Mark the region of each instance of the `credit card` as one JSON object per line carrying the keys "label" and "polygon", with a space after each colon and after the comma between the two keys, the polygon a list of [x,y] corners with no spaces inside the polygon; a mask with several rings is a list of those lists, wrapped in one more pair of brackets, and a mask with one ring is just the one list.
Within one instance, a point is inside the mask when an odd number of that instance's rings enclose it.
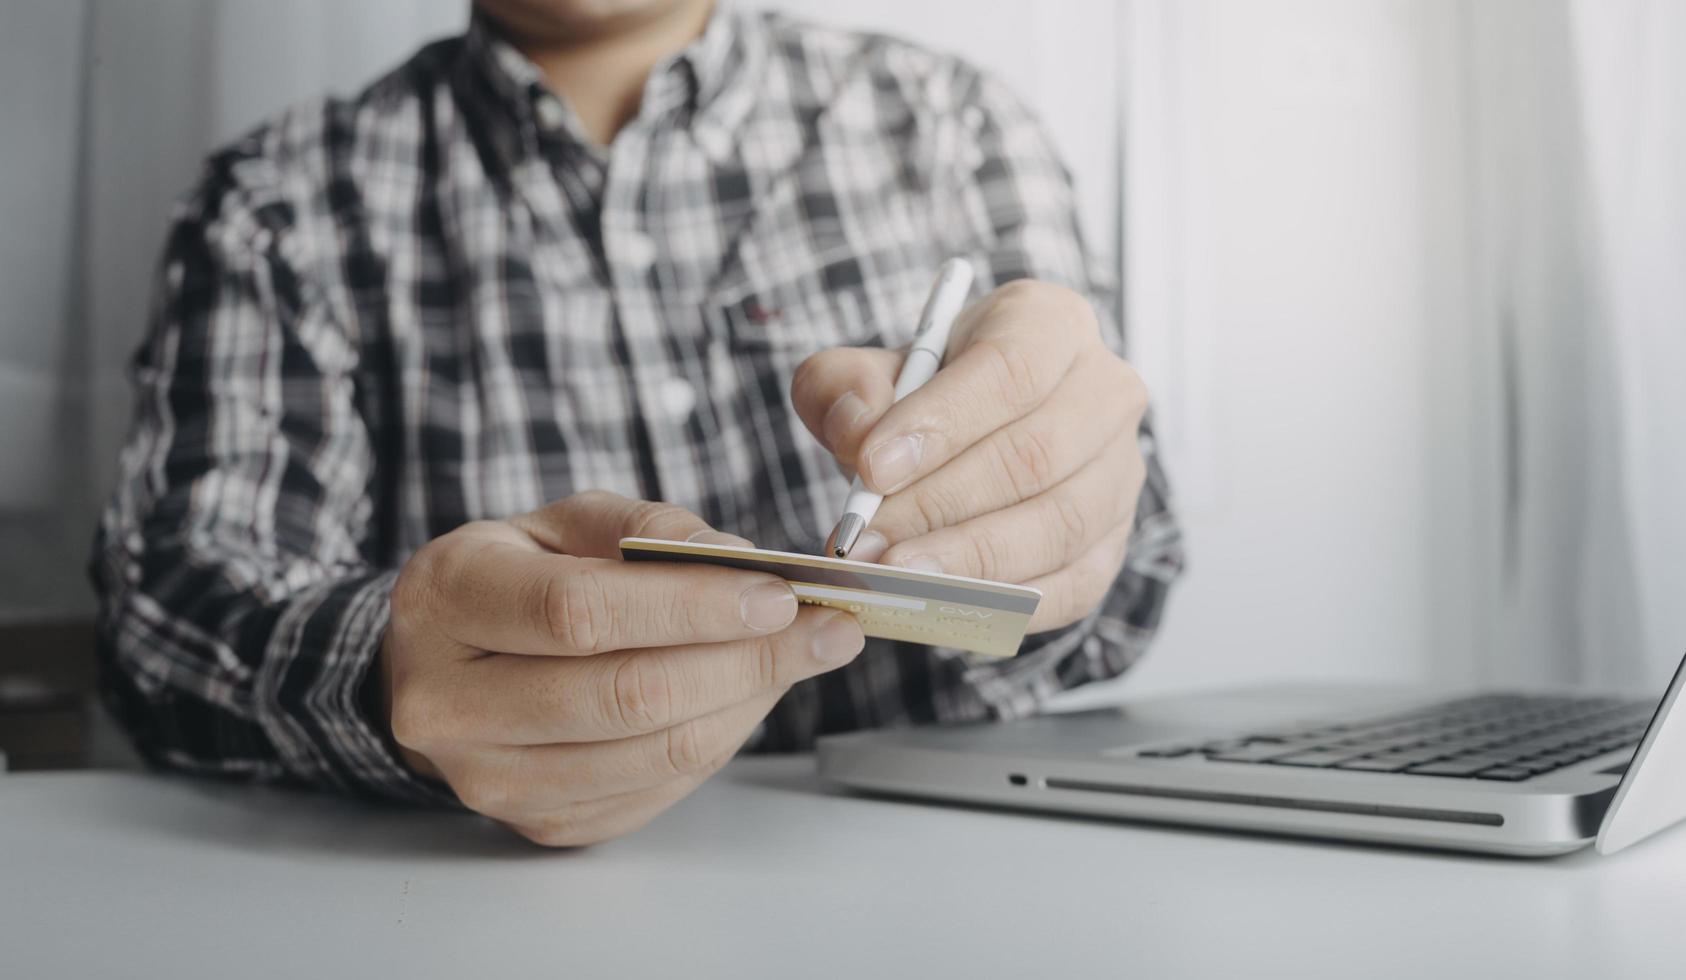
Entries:
{"label": "credit card", "polygon": [[736,546],[629,537],[619,541],[624,560],[697,563],[773,574],[787,580],[800,603],[842,609],[856,616],[867,636],[963,649],[997,659],[1016,655],[1042,594],[1033,588],[934,572],[916,571],[866,562]]}

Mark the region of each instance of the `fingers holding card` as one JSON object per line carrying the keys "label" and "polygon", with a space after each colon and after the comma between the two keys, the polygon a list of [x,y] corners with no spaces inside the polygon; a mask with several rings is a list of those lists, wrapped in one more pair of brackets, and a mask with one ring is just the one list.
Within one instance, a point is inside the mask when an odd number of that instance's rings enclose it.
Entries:
{"label": "fingers holding card", "polygon": [[699,563],[776,574],[789,582],[799,602],[842,609],[854,614],[867,636],[957,648],[1000,659],[1016,655],[1042,594],[1036,588],[848,560],[728,545],[629,537],[618,542],[624,560]]}

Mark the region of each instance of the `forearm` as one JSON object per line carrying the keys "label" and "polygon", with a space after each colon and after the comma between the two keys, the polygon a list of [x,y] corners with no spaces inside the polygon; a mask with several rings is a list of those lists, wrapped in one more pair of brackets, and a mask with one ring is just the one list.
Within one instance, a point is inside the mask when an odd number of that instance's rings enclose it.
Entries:
{"label": "forearm", "polygon": [[441,799],[435,788],[411,775],[398,761],[365,690],[386,626],[393,573],[370,569],[306,570],[301,562],[287,570],[210,544],[189,545],[132,534],[115,506],[101,529],[93,575],[102,600],[102,690],[107,703],[147,759],[156,765],[235,778],[291,781],[355,794],[421,802]]}
{"label": "forearm", "polygon": [[302,269],[310,267],[309,238],[295,235],[287,217],[295,212],[268,168],[239,165],[256,150],[245,147],[213,159],[200,189],[179,208],[160,269],[152,323],[133,363],[135,419],[99,529],[91,572],[101,603],[102,680],[107,700],[146,757],[157,764],[239,778],[294,781],[342,791],[404,799],[429,799],[430,790],[399,765],[362,693],[385,632],[392,576],[381,569],[369,528],[377,439],[357,407],[355,338]]}

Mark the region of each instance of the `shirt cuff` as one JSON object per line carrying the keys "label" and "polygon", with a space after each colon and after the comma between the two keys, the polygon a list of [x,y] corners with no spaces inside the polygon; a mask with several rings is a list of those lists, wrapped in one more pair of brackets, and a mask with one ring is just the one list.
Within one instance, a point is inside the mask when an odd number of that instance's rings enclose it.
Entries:
{"label": "shirt cuff", "polygon": [[257,716],[288,772],[300,780],[362,795],[412,803],[458,805],[455,796],[441,783],[418,775],[405,766],[385,726],[363,693],[383,641],[390,616],[390,595],[397,573],[388,570],[341,578],[309,587],[291,597],[269,636],[256,686]]}

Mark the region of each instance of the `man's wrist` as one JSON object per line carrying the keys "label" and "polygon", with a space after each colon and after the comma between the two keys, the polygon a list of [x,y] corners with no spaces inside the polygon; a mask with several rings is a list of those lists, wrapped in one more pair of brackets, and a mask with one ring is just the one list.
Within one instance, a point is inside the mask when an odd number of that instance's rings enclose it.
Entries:
{"label": "man's wrist", "polygon": [[255,680],[257,716],[290,774],[301,780],[374,796],[420,802],[450,802],[450,794],[407,768],[369,695],[371,679],[378,683],[377,654],[388,628],[390,594],[396,573],[370,569],[314,584],[290,596],[268,633],[259,676]]}
{"label": "man's wrist", "polygon": [[389,621],[378,645],[364,685],[364,703],[373,723],[386,741],[390,750],[413,774],[424,779],[442,781],[442,775],[427,757],[399,743],[393,735],[392,716],[394,690],[392,664],[397,652],[393,624]]}

